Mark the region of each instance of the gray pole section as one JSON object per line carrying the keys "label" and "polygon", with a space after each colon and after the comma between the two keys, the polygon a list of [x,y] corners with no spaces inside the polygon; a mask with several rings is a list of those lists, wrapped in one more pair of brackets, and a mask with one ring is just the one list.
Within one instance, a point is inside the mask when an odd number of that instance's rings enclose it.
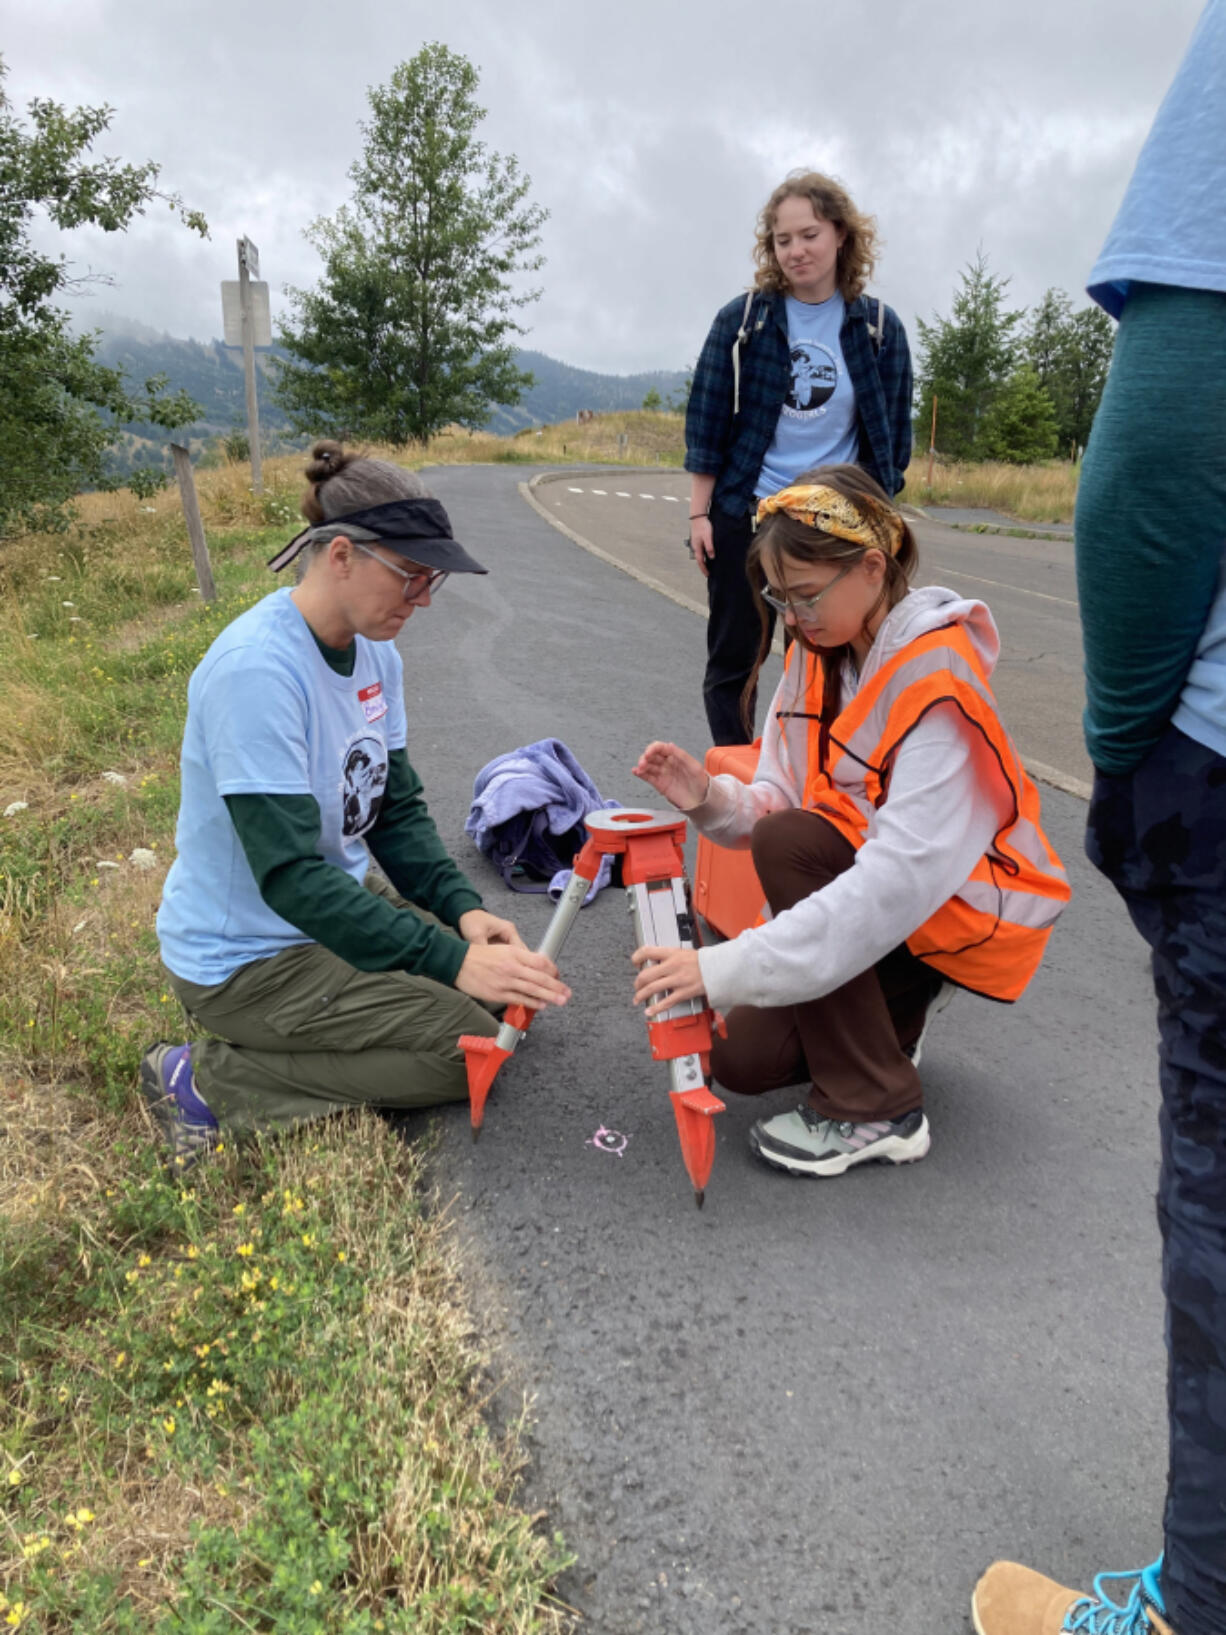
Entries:
{"label": "gray pole section", "polygon": [[249,448],[253,492],[258,495],[263,493],[252,310],[246,238],[238,239],[238,258],[243,351]]}

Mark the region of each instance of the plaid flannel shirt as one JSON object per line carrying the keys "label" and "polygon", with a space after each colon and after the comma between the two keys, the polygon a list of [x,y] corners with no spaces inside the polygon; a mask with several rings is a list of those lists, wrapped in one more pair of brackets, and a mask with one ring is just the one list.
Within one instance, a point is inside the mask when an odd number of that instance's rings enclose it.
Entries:
{"label": "plaid flannel shirt", "polygon": [[[792,380],[784,297],[765,291],[755,297],[750,316],[749,333],[740,356],[740,412],[734,418],[732,349],[744,310],[744,296],[734,299],[717,313],[697,364],[687,408],[685,470],[717,476],[712,502],[731,515],[743,515],[754,506],[754,489]],[[912,367],[905,329],[891,307],[883,307],[881,344],[875,355],[868,325],[876,316],[876,302],[863,296],[847,306],[839,340],[855,392],[860,446],[859,462],[892,496],[902,488],[912,444]]]}

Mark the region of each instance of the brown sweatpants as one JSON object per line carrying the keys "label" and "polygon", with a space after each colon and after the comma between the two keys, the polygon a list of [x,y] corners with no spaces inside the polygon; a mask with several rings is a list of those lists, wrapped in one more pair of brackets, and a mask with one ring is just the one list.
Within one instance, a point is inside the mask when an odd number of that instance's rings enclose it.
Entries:
{"label": "brown sweatpants", "polygon": [[[799,1005],[777,1008],[737,1006],[727,1014],[727,1039],[716,1039],[712,1054],[712,1075],[724,1089],[752,1096],[811,1079],[809,1104],[824,1117],[855,1122],[896,1119],[922,1105],[920,1076],[903,1048],[913,1045],[921,1033],[928,1007],[943,979],[901,946],[864,973],[822,998]],[[760,819],[752,834],[752,857],[767,900],[776,915],[804,899],[853,866],[855,850],[826,819],[812,812],[795,808]]]}

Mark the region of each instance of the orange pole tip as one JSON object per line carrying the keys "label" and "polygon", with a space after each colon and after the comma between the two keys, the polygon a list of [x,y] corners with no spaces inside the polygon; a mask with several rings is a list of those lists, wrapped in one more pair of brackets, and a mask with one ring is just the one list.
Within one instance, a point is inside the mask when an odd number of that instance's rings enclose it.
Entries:
{"label": "orange pole tip", "polygon": [[510,1052],[497,1046],[494,1038],[485,1036],[461,1036],[458,1044],[465,1054],[470,1100],[470,1118],[475,1137],[482,1125],[486,1098],[502,1063],[509,1057]]}
{"label": "orange pole tip", "polygon": [[670,1092],[677,1124],[683,1160],[696,1194],[703,1194],[712,1170],[715,1152],[715,1137],[713,1116],[724,1110],[724,1103],[704,1087],[699,1089]]}

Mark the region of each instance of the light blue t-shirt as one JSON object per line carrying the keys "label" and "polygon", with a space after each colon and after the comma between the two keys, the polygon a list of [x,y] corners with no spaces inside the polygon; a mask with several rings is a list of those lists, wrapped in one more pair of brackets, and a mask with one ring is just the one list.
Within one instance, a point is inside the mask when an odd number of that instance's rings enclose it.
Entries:
{"label": "light blue t-shirt", "polygon": [[[1133,281],[1226,293],[1226,0],[1209,0],[1141,153],[1120,210],[1089,279],[1088,294],[1118,319]],[[1181,732],[1226,756],[1226,544],[1224,540],[1219,590],[1172,722]]]}
{"label": "light blue t-shirt", "polygon": [[393,643],[357,638],[353,675],[343,678],[328,667],[288,588],[271,593],[219,634],[190,679],[175,860],[166,879],[157,925],[164,964],[179,977],[208,987],[222,982],[242,966],[311,940],[265,905],[222,797],[235,794],[312,795],[322,814],[319,850],[323,858],[361,882],[370,863],[362,838],[378,817],[387,780],[388,752],[406,746],[402,663]]}
{"label": "light blue t-shirt", "polygon": [[804,303],[790,295],[784,297],[792,372],[790,390],[779,417],[772,442],[764,458],[755,490],[758,499],[778,492],[806,470],[817,465],[856,462],[860,450],[854,386],[848,374],[839,338],[846,311],[843,295],[837,292],[823,303]]}

